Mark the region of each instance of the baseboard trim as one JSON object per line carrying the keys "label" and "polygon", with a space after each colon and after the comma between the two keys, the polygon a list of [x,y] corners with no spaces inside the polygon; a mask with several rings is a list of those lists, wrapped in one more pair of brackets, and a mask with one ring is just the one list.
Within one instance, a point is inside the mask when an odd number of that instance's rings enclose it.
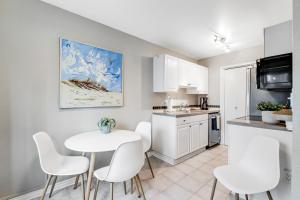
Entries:
{"label": "baseboard trim", "polygon": [[[32,200],[32,199],[40,197],[43,191],[43,189],[38,190],[34,191],[33,191],[22,195],[10,198],[6,198],[8,199],[13,200]],[[75,180],[76,177],[75,177],[59,182],[56,183],[54,191],[57,191],[65,188],[70,186],[74,184]],[[50,192],[50,189],[48,189],[47,194],[51,193]]]}
{"label": "baseboard trim", "polygon": [[172,165],[175,165],[180,163],[194,156],[199,154],[200,153],[204,152],[206,149],[204,148],[200,148],[202,149],[199,149],[189,154],[177,159],[174,159],[170,157],[159,153],[155,151],[152,151],[152,155],[157,158]]}

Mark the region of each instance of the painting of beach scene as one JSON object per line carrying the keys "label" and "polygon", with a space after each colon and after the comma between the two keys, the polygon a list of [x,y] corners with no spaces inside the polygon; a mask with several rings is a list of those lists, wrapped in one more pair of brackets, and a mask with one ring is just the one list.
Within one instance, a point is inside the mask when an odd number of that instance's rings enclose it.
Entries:
{"label": "painting of beach scene", "polygon": [[123,106],[123,79],[122,74],[123,66],[123,54],[111,51],[85,44],[79,42],[61,38],[60,41],[60,108],[103,107]]}

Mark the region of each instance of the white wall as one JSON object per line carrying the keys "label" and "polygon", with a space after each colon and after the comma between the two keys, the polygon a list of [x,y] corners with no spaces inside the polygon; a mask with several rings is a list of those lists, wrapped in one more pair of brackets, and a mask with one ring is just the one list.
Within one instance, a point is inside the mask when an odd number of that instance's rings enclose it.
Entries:
{"label": "white wall", "polygon": [[258,46],[230,53],[224,54],[217,56],[205,59],[199,60],[198,63],[202,65],[207,66],[209,70],[209,92],[208,96],[209,104],[212,105],[220,105],[220,67],[225,66],[231,65],[251,62],[256,61],[256,59],[264,57],[264,49],[263,45],[259,46]]}
{"label": "white wall", "polygon": [[[63,146],[65,139],[77,133],[97,128],[96,124],[101,117],[106,116],[116,118],[118,128],[134,129],[139,120],[151,120],[152,105],[161,105],[167,94],[153,94],[152,89],[152,57],[157,54],[164,53],[169,53],[175,56],[184,57],[175,53],[126,34],[41,2],[37,0],[0,0],[0,94],[1,98],[0,109],[0,197],[17,194],[33,190],[44,186],[45,176],[40,169],[36,148],[32,139],[32,134],[42,130],[49,132],[60,152],[71,154]],[[59,109],[59,36],[61,36],[97,46],[118,51],[124,53],[124,107],[116,108]],[[110,159],[111,153],[107,154],[99,154],[97,167],[107,164]],[[191,104],[196,103],[196,98],[192,96],[181,94],[172,95],[182,98],[188,98]]]}
{"label": "white wall", "polygon": [[300,189],[299,191],[300,185],[300,123],[299,125],[300,119],[300,78],[299,80],[300,74],[300,0],[294,0],[293,15],[293,98],[294,103],[293,112],[294,129],[293,132],[294,136],[293,145],[294,155],[293,153],[292,187],[293,200],[300,200]]}

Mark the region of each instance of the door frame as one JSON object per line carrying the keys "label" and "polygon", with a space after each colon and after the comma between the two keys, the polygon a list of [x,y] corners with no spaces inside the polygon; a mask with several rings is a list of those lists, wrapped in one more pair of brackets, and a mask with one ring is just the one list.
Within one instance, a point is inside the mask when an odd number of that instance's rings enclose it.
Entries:
{"label": "door frame", "polygon": [[[250,62],[238,64],[223,66],[220,67],[220,107],[221,125],[221,144],[225,144],[225,105],[225,70],[231,69],[238,68],[248,67],[252,65],[252,66],[256,66],[256,62],[255,61],[251,61],[253,62]],[[250,100],[250,96],[247,97],[248,104],[249,106]],[[250,87],[250,84],[249,85],[248,83],[247,87]],[[250,80],[249,79],[249,84],[250,82]],[[248,76],[247,78],[249,78]]]}

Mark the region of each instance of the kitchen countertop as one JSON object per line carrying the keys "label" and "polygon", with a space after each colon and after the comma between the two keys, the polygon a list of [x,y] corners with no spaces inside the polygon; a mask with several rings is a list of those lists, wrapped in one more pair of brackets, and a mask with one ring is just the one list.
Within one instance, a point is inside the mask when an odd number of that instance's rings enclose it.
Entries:
{"label": "kitchen countertop", "polygon": [[220,110],[217,108],[211,108],[207,110],[193,109],[190,111],[176,111],[168,112],[164,110],[161,110],[153,111],[153,114],[158,115],[168,116],[173,117],[179,118],[180,117],[185,117],[197,115],[209,114],[214,113],[218,113]]}
{"label": "kitchen countertop", "polygon": [[262,128],[276,130],[291,132],[293,131],[291,131],[286,129],[286,127],[282,124],[270,124],[264,123],[261,119],[261,117],[257,116],[250,116],[246,117],[238,118],[236,119],[227,121],[228,124],[244,126],[260,128]]}

